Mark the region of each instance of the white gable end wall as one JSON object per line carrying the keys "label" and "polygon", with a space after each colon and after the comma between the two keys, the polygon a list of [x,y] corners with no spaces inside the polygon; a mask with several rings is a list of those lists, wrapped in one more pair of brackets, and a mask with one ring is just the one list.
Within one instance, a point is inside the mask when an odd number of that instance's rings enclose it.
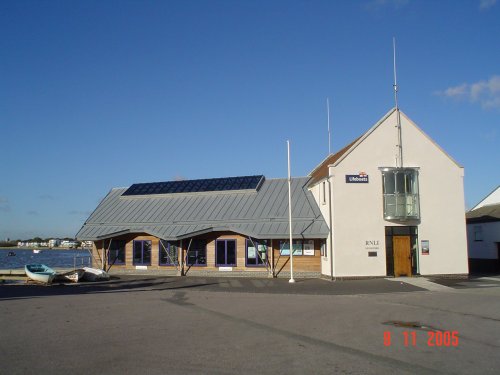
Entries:
{"label": "white gable end wall", "polygon": [[[404,167],[419,168],[420,207],[421,221],[397,223],[384,220],[383,209],[382,177],[380,167],[396,167],[397,141],[396,112],[392,112],[384,121],[369,132],[363,139],[330,168],[333,208],[334,276],[385,276],[387,272],[386,263],[385,226],[418,226],[419,274],[459,274],[468,273],[465,222],[464,215],[465,211],[463,189],[463,169],[459,166],[409,120],[403,114],[401,118]],[[364,171],[369,177],[369,183],[346,183],[346,175],[354,175]],[[428,240],[430,245],[429,255],[421,255],[420,240]],[[376,256],[369,256],[375,252]]]}
{"label": "white gable end wall", "polygon": [[407,166],[420,166],[419,178],[421,221],[418,236],[420,245],[422,240],[428,240],[430,247],[429,255],[419,256],[420,273],[424,275],[437,274],[457,274],[468,273],[467,244],[465,216],[465,205],[463,185],[464,171],[457,164],[427,137],[409,120],[404,116],[402,116],[403,127],[404,131],[403,135],[404,159]]}

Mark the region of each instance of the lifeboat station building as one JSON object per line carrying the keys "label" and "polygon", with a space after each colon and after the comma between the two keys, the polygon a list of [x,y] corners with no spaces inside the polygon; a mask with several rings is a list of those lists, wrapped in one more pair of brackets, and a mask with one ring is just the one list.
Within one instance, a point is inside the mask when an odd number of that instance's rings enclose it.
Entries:
{"label": "lifeboat station building", "polygon": [[[94,244],[93,255],[94,265],[110,270],[148,270],[167,274],[192,275],[225,273],[255,275],[281,276],[290,274],[289,256],[288,179],[267,179],[263,176],[243,176],[237,177],[135,184],[127,188],[112,189],[91,215],[77,235],[79,239],[92,240]],[[321,276],[321,255],[325,253],[326,240],[329,230],[307,184],[310,178],[295,178],[291,181],[293,228],[294,272],[298,276]]]}
{"label": "lifeboat station building", "polygon": [[[294,276],[318,276],[341,278],[429,275],[462,275],[468,273],[467,245],[463,183],[464,169],[458,164],[403,113],[395,107],[363,135],[336,153],[330,155],[305,177],[292,178],[292,242]],[[137,271],[184,275],[214,274],[290,276],[290,255],[288,209],[288,179],[267,179],[263,176],[237,177],[135,184],[127,188],[112,189],[84,224],[77,235],[77,239],[93,241],[93,264],[108,270]]]}

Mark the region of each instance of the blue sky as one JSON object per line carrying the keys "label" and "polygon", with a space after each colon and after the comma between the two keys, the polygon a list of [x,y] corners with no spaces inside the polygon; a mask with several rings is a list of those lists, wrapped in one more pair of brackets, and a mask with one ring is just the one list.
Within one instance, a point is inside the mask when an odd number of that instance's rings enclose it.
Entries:
{"label": "blue sky", "polygon": [[292,176],[305,176],[327,155],[326,96],[331,102],[332,149],[336,151],[363,133],[394,106],[392,86],[392,37],[396,36],[400,108],[465,168],[466,206],[471,207],[499,184],[500,150],[500,1],[493,0],[432,1],[400,0],[324,1],[192,1],[42,1],[5,0],[0,3],[0,120],[2,147],[0,154],[0,239],[59,236],[74,236],[87,217],[112,187],[128,186],[132,183],[259,174],[269,177],[286,177],[286,138],[292,141]]}

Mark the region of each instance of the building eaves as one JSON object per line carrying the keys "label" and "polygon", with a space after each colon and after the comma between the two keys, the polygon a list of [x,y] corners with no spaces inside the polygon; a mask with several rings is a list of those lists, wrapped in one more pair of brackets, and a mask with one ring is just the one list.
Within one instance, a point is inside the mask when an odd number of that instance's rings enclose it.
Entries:
{"label": "building eaves", "polygon": [[500,203],[496,203],[498,204],[493,204],[480,207],[474,210],[472,210],[466,213],[466,221],[468,224],[475,223],[483,223],[500,221]]}
{"label": "building eaves", "polygon": [[310,175],[311,179],[308,184],[311,185],[322,179],[327,177],[329,172],[328,170],[330,165],[334,164],[338,160],[362,137],[358,137],[358,138],[334,154],[331,154],[318,165],[314,170],[310,172],[309,177]]}
{"label": "building eaves", "polygon": [[469,211],[471,211],[475,209],[479,206],[485,201],[489,198],[495,193],[499,190],[500,190],[500,185],[499,185],[480,201]]}
{"label": "building eaves", "polygon": [[396,111],[396,108],[393,108],[385,114],[381,119],[366,132],[362,135],[336,153],[328,157],[321,163],[308,175],[312,177],[312,179],[309,184],[309,186],[314,183],[328,176],[328,167],[338,165],[348,155],[367,137],[390,116],[394,112]]}

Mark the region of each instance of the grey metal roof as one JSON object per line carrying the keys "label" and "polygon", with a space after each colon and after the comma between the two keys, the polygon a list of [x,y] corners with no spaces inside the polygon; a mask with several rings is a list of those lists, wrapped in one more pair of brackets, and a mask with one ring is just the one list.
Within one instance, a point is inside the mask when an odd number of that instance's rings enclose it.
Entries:
{"label": "grey metal roof", "polygon": [[[111,190],[84,224],[76,236],[80,240],[96,240],[113,237],[127,233],[147,233],[166,240],[176,240],[214,231],[232,231],[256,238],[267,239],[288,238],[288,188],[287,179],[266,179],[258,191],[231,193],[227,192],[172,194],[141,196],[121,196],[128,188],[115,188]],[[327,238],[329,230],[313,197],[306,187],[309,177],[292,179],[292,225],[294,238]]]}

